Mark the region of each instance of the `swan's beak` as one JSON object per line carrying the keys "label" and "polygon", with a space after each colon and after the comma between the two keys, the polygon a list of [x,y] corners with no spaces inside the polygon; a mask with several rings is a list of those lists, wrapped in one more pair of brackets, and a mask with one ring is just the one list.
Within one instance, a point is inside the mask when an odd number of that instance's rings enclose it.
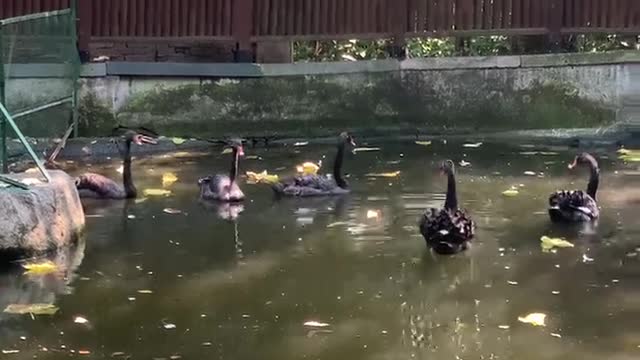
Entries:
{"label": "swan's beak", "polygon": [[140,144],[150,144],[155,145],[158,143],[157,140],[151,137],[142,135],[139,138]]}
{"label": "swan's beak", "polygon": [[568,169],[572,170],[573,169],[577,166],[577,159],[574,159],[574,161],[568,165]]}
{"label": "swan's beak", "polygon": [[243,156],[245,156],[244,150],[242,146],[239,146],[238,149],[238,155],[242,157]]}

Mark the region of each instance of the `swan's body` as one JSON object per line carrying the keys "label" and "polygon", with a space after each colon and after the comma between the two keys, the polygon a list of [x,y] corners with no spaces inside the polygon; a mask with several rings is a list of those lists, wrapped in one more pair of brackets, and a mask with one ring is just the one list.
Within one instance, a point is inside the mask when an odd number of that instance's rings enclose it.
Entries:
{"label": "swan's body", "polygon": [[455,179],[453,162],[449,160],[441,164],[441,170],[448,175],[448,186],[444,208],[440,209],[432,208],[428,209],[421,218],[419,224],[420,231],[429,247],[439,254],[454,254],[466,250],[469,242],[473,239],[475,232],[475,223],[465,211],[458,208]]}
{"label": "swan's body", "polygon": [[346,133],[342,133],[339,138],[338,147],[334,163],[333,176],[323,175],[301,175],[282,180],[272,186],[275,193],[282,196],[303,197],[342,195],[350,192],[348,183],[344,178],[342,174],[342,165],[344,158],[345,149],[347,144],[354,146],[355,144],[352,137]]}
{"label": "swan's body", "polygon": [[563,222],[570,223],[589,222],[598,219],[599,215],[599,209],[596,200],[596,195],[599,183],[599,169],[597,161],[590,154],[584,153],[575,158],[574,162],[569,166],[570,170],[574,168],[578,165],[587,165],[590,169],[591,173],[588,185],[586,191],[576,190],[571,191],[563,190],[558,191],[550,195],[549,200],[549,207],[548,211],[550,218],[553,222]]}
{"label": "swan's body", "polygon": [[85,173],[76,178],[76,187],[81,198],[112,199],[125,199],[137,197],[137,190],[133,182],[131,170],[131,143],[133,142],[139,145],[145,144],[156,144],[155,140],[147,136],[141,135],[130,131],[125,136],[125,147],[123,155],[123,175],[122,184],[118,184],[113,180],[99,174],[91,173]]}
{"label": "swan's body", "polygon": [[209,176],[199,179],[198,183],[200,190],[200,198],[203,200],[226,202],[238,202],[244,200],[245,196],[237,184],[237,177],[239,157],[244,155],[244,153],[241,141],[238,140],[233,142],[232,147],[232,154],[233,154],[230,175],[217,175]]}

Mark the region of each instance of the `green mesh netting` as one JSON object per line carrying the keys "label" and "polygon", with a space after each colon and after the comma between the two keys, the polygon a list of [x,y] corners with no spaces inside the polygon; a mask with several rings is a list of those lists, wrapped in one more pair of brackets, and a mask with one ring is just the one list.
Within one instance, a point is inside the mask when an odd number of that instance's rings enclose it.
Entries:
{"label": "green mesh netting", "polygon": [[[75,14],[69,9],[60,11],[30,15],[11,19],[4,19],[0,28],[1,57],[4,67],[2,76],[4,92],[4,104],[15,119],[18,126],[25,136],[38,137],[60,137],[70,124],[73,113],[73,97],[80,69],[80,64],[76,44]],[[61,104],[23,116],[19,114],[57,103]],[[16,134],[9,133],[10,138]]]}

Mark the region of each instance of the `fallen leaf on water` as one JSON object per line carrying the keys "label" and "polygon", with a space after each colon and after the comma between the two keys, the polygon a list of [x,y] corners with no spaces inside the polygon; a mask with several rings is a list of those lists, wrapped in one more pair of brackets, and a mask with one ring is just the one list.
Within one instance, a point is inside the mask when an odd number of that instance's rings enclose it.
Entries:
{"label": "fallen leaf on water", "polygon": [[557,333],[551,333],[550,334],[552,337],[561,338],[563,337],[559,334]]}
{"label": "fallen leaf on water", "polygon": [[627,155],[632,153],[634,151],[632,150],[627,149],[623,148],[619,148],[621,149],[617,150],[617,153],[621,155]]}
{"label": "fallen leaf on water", "polygon": [[176,325],[171,323],[166,323],[162,326],[166,329],[176,329]]}
{"label": "fallen leaf on water", "polygon": [[145,196],[167,196],[171,194],[171,192],[170,190],[160,189],[145,189],[143,193],[144,193]]}
{"label": "fallen leaf on water", "polygon": [[144,202],[148,200],[148,198],[144,197],[146,198],[140,198],[135,200],[135,204],[139,204]]}
{"label": "fallen leaf on water", "polygon": [[367,219],[379,218],[379,215],[380,217],[379,211],[375,210],[367,210],[367,215],[366,213]]}
{"label": "fallen leaf on water", "polygon": [[483,143],[481,142],[477,142],[479,143],[467,143],[463,145],[463,147],[468,148],[476,148],[480,147]]}
{"label": "fallen leaf on water", "polygon": [[502,192],[503,195],[509,197],[513,197],[518,195],[519,193],[520,192],[516,189],[513,188],[506,190]]}
{"label": "fallen leaf on water", "polygon": [[182,212],[181,210],[172,208],[166,208],[162,211],[165,213],[173,215],[181,214]]}
{"label": "fallen leaf on water", "polygon": [[309,144],[309,142],[307,141],[303,142],[298,142],[294,143],[294,146],[298,147],[301,146],[305,146]]}
{"label": "fallen leaf on water", "polygon": [[52,304],[35,303],[37,304],[11,304],[7,306],[4,310],[5,313],[18,314],[23,314],[46,315],[54,315],[58,311],[58,307]]}
{"label": "fallen leaf on water", "polygon": [[123,167],[122,165],[120,166],[117,168],[116,167],[116,172],[119,172],[117,173],[122,174],[123,172]]}
{"label": "fallen leaf on water", "polygon": [[226,148],[220,153],[223,154],[227,154],[232,153],[233,150],[230,148]]}
{"label": "fallen leaf on water", "polygon": [[79,324],[87,324],[90,322],[85,318],[80,316],[76,316],[74,319],[74,323]]}
{"label": "fallen leaf on water", "polygon": [[507,330],[511,327],[508,325],[499,325],[498,328],[503,330]]}
{"label": "fallen leaf on water", "polygon": [[119,357],[127,355],[123,352],[115,352],[111,354],[111,357]]}
{"label": "fallen leaf on water", "polygon": [[525,170],[524,175],[531,176],[535,176],[536,174],[535,172],[531,171],[526,171]]}
{"label": "fallen leaf on water", "polygon": [[173,137],[175,138],[172,138],[172,142],[176,145],[180,145],[186,142],[186,140],[182,138],[177,137]]}
{"label": "fallen leaf on water", "polygon": [[248,183],[252,184],[263,183],[272,184],[278,182],[279,178],[278,175],[273,175],[269,174],[265,169],[263,172],[257,173],[249,171],[246,172],[247,180]]}
{"label": "fallen leaf on water", "polygon": [[343,226],[350,225],[346,222],[340,221],[339,222],[335,222],[328,225],[327,224],[327,228],[332,228],[338,226]]}
{"label": "fallen leaf on water", "polygon": [[518,321],[536,326],[546,326],[545,322],[546,318],[546,314],[542,313],[531,313],[523,317],[518,317]]}
{"label": "fallen leaf on water", "polygon": [[4,350],[3,348],[2,353],[5,354],[16,354],[20,352],[19,350]]}
{"label": "fallen leaf on water", "polygon": [[352,149],[354,150],[352,151],[356,152],[365,152],[380,151],[380,148],[378,147],[360,147]]}
{"label": "fallen leaf on water", "polygon": [[22,265],[25,270],[26,268],[25,275],[44,275],[56,272],[59,270],[56,264],[50,261],[46,261],[42,263],[38,263],[24,264]]}
{"label": "fallen leaf on water", "polygon": [[401,172],[399,171],[394,171],[396,172],[378,173],[369,173],[365,175],[368,177],[378,177],[391,178],[399,176]]}
{"label": "fallen leaf on water", "polygon": [[261,158],[257,155],[247,155],[249,156],[245,156],[244,159],[249,160],[256,160]]}
{"label": "fallen leaf on water", "polygon": [[423,146],[428,146],[432,144],[432,142],[430,141],[415,141],[415,144]]}
{"label": "fallen leaf on water", "polygon": [[325,323],[314,321],[308,321],[303,324],[304,326],[315,327],[327,327],[331,325],[327,323]]}
{"label": "fallen leaf on water", "polygon": [[78,353],[80,355],[90,355],[91,353],[90,351],[86,350],[79,350]]}
{"label": "fallen leaf on water", "polygon": [[547,252],[555,248],[571,248],[575,245],[563,239],[559,238],[553,238],[546,236],[542,236],[540,240],[541,240],[541,247],[543,251],[543,252]]}
{"label": "fallen leaf on water", "polygon": [[306,162],[304,163],[296,166],[296,171],[304,175],[316,175],[321,166],[318,164],[311,162]]}
{"label": "fallen leaf on water", "polygon": [[162,186],[165,188],[170,186],[175,183],[178,179],[178,178],[175,174],[171,172],[166,172],[168,173],[164,173],[162,177]]}
{"label": "fallen leaf on water", "polygon": [[141,290],[136,291],[140,294],[152,294],[153,292],[152,290],[148,290],[145,289]]}
{"label": "fallen leaf on water", "polygon": [[471,163],[464,160],[461,160],[459,164],[462,167],[466,167],[470,165],[471,165]]}

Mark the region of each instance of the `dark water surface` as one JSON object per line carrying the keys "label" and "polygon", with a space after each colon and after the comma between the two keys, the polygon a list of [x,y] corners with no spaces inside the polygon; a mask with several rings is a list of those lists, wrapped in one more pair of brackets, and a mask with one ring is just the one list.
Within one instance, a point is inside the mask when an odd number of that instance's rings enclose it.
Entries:
{"label": "dark water surface", "polygon": [[[566,168],[575,151],[484,144],[478,148],[464,148],[461,143],[435,143],[427,147],[408,142],[373,144],[382,151],[351,154],[345,164],[354,193],[343,198],[276,201],[266,186],[241,183],[249,200],[235,222],[219,218],[235,210],[197,202],[196,178],[214,171],[226,172],[230,155],[220,155],[220,150],[202,156],[178,154],[136,160],[134,174],[139,189],[162,188],[162,174],[173,171],[178,178],[169,197],[154,197],[142,202],[86,202],[87,240],[76,249],[59,255],[55,260],[66,267],[64,276],[26,277],[18,271],[0,276],[0,307],[12,303],[54,303],[61,309],[54,316],[1,315],[0,348],[21,352],[1,357],[20,359],[68,359],[71,353],[83,358],[182,359],[631,359],[640,357],[640,240],[638,167],[621,163],[612,152],[596,151],[602,166],[601,194],[602,217],[595,231],[550,226],[545,210],[548,193],[559,188],[585,188],[588,172],[569,173]],[[444,157],[471,162],[470,166],[458,169],[460,199],[479,225],[473,249],[455,257],[437,257],[429,254],[415,224],[426,206],[442,206],[446,184],[433,168]],[[323,171],[329,171],[333,146],[246,148],[246,154],[262,157],[241,162],[242,170],[288,173],[299,162],[327,157]],[[564,237],[576,245],[550,254],[541,252],[540,237],[544,235]],[[518,317],[534,312],[546,313],[546,328],[518,322]],[[398,171],[402,173],[397,178],[367,178],[365,174]],[[515,185],[520,188],[518,197],[504,197],[501,192]],[[116,178],[115,165],[92,168]],[[164,208],[180,209],[184,214],[165,214]],[[88,324],[73,323],[76,315],[88,319]],[[524,171],[543,172],[541,177],[524,175]],[[304,325],[311,320],[325,324],[321,327]]]}

